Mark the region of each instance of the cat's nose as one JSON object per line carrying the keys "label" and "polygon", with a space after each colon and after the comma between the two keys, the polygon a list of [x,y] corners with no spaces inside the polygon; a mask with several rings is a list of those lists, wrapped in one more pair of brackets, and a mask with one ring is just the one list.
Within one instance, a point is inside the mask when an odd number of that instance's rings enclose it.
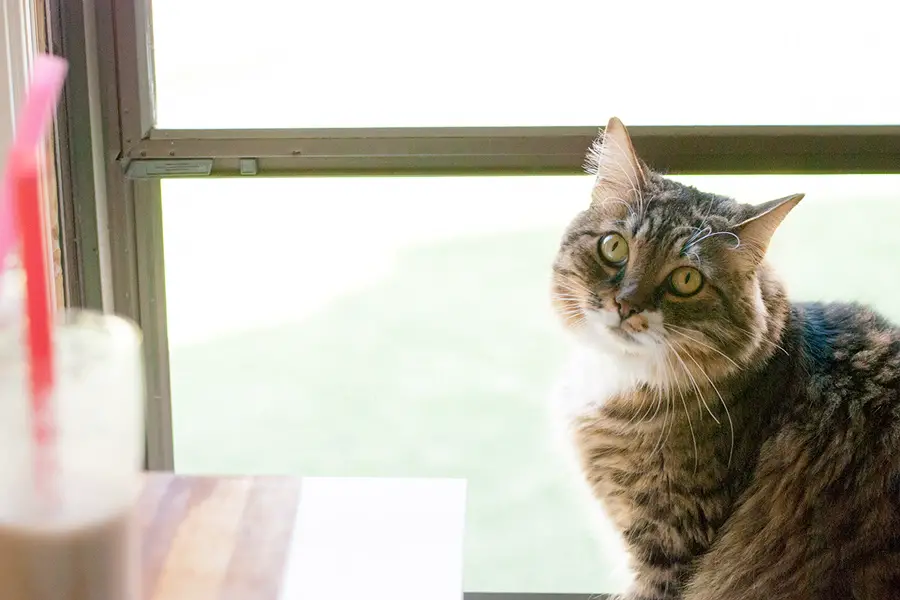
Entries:
{"label": "cat's nose", "polygon": [[628,318],[632,315],[642,311],[633,305],[625,299],[616,298],[615,302],[617,307],[618,313],[621,319],[624,320]]}
{"label": "cat's nose", "polygon": [[618,291],[614,298],[618,313],[620,317],[623,321],[631,316],[642,312],[650,307],[651,297],[651,291],[644,285],[639,282],[629,282],[622,286]]}

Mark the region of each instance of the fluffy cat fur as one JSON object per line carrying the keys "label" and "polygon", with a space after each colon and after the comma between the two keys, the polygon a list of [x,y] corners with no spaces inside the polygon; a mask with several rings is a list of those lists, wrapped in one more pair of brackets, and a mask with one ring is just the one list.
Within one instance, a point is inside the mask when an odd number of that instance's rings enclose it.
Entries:
{"label": "fluffy cat fur", "polygon": [[[639,161],[623,123],[613,118],[592,150],[590,162],[597,176],[589,206],[573,220],[563,237],[553,268],[552,301],[565,327],[577,337],[577,348],[555,399],[586,482],[624,539],[635,576],[629,599],[742,600],[881,600],[900,596],[900,330],[867,307],[854,304],[792,303],[765,257],[770,237],[803,195],[793,195],[759,205],[744,204],[669,180]],[[627,245],[627,259],[619,265],[603,258],[620,256]]]}

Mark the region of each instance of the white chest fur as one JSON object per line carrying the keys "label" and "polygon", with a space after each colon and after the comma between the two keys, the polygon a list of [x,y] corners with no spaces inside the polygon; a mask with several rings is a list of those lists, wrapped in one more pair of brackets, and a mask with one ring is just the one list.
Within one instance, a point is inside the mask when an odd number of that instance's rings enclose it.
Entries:
{"label": "white chest fur", "polygon": [[574,350],[551,395],[551,405],[556,418],[568,426],[575,419],[589,415],[599,409],[606,401],[615,396],[630,391],[640,384],[653,381],[655,374],[654,363],[645,355],[630,355],[617,352],[604,352],[593,347],[579,344]]}

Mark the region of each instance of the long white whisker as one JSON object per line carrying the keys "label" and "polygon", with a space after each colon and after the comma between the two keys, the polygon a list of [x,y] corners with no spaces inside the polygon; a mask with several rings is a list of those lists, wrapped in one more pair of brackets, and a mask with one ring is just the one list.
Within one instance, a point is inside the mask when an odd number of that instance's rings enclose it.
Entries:
{"label": "long white whisker", "polygon": [[656,451],[663,448],[668,437],[666,429],[668,422],[670,407],[672,403],[671,383],[673,375],[672,374],[672,367],[669,359],[668,354],[664,354],[666,370],[667,385],[666,386],[668,393],[666,396],[666,409],[664,415],[663,424],[660,433],[659,439],[652,450],[651,455],[655,454]]}
{"label": "long white whisker", "polygon": [[[787,350],[778,344],[767,339],[763,336],[758,337],[761,342],[768,343],[780,350],[787,356],[791,356],[790,355]],[[756,337],[754,333],[748,330],[741,327],[737,326],[732,323],[728,326],[738,331],[743,333],[752,339]]]}
{"label": "long white whisker", "polygon": [[730,236],[734,238],[736,244],[732,247],[732,251],[738,249],[741,245],[741,240],[735,233],[728,231],[719,231],[713,232],[711,231],[688,244],[687,249],[700,243],[705,240],[715,236]]}
{"label": "long white whisker", "polygon": [[[693,430],[692,424],[684,395],[679,385],[679,392],[688,422],[693,444],[695,459],[695,465],[694,469],[696,473],[698,467],[699,459],[696,436]],[[678,354],[677,350],[666,340],[664,340],[665,343],[678,359],[686,373],[690,376],[685,364]]]}
{"label": "long white whisker", "polygon": [[730,412],[724,399],[720,392],[704,369],[702,367],[686,349],[685,352],[692,361],[693,361],[712,387],[719,398],[722,404],[729,422],[730,430],[730,449],[728,462],[728,466],[730,466],[732,460],[735,440],[734,433],[734,425],[731,417]]}
{"label": "long white whisker", "polygon": [[[630,425],[634,422],[634,420],[641,411],[647,402],[647,395],[642,393],[641,394],[641,401],[640,405],[629,420],[627,424]],[[644,418],[648,414],[652,408],[652,401],[645,411]],[[643,417],[642,420],[637,422],[639,423],[643,422]]]}
{"label": "long white whisker", "polygon": [[674,328],[678,334],[686,338],[719,354],[733,364],[736,368],[740,369],[741,367],[738,363],[718,349],[711,345],[705,343],[689,335],[684,332],[690,332],[702,335],[702,332],[695,329],[681,327],[665,323],[664,328]]}
{"label": "long white whisker", "polygon": [[[692,375],[689,375],[691,378],[695,388],[697,390],[698,398],[703,405],[707,411],[717,424],[721,425],[719,420],[711,410],[704,398],[702,393],[700,392],[699,388],[694,380]],[[676,345],[680,349],[686,352],[684,346],[680,344],[676,341],[672,339],[672,343]],[[693,357],[689,355],[689,356],[698,367],[702,369],[697,361],[693,359]]]}

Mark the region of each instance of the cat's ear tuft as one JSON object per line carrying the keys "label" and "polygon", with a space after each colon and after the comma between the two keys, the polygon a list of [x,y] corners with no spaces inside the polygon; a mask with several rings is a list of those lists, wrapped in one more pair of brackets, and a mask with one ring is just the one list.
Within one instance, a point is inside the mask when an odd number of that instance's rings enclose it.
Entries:
{"label": "cat's ear tuft", "polygon": [[802,199],[805,195],[801,193],[788,196],[754,206],[752,215],[733,228],[740,240],[739,247],[754,266],[761,262],[768,248],[772,236],[787,215]]}
{"label": "cat's ear tuft", "polygon": [[596,175],[592,196],[593,203],[601,203],[614,198],[621,207],[622,201],[633,201],[645,183],[646,173],[636,154],[631,139],[625,126],[619,118],[613,117],[609,121],[602,135],[591,147],[587,161],[587,170]]}

